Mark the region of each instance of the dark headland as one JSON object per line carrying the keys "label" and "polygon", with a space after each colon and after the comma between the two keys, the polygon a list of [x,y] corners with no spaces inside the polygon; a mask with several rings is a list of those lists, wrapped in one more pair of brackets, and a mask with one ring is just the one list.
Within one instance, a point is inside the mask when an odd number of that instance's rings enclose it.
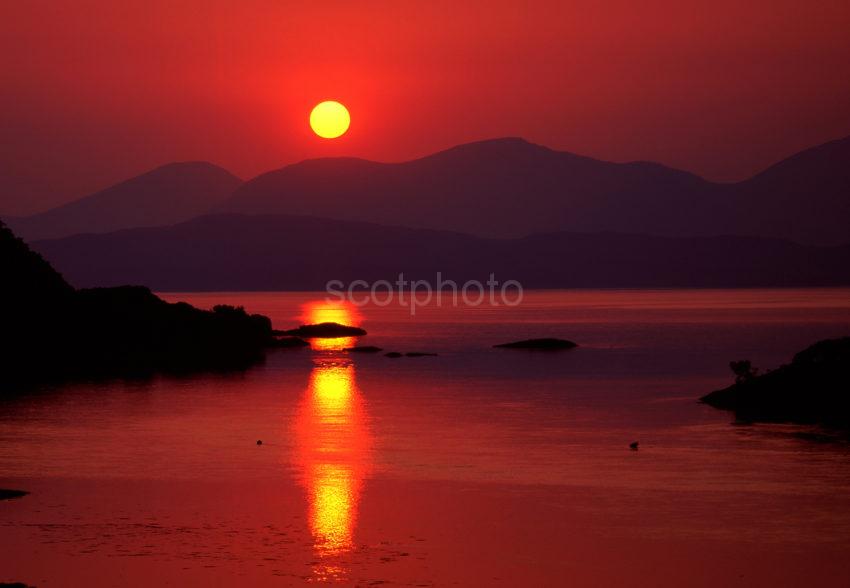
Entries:
{"label": "dark headland", "polygon": [[249,315],[244,309],[221,305],[210,311],[201,310],[184,303],[167,303],[142,286],[130,286],[76,290],[38,254],[0,222],[0,257],[3,261],[3,284],[0,288],[0,320],[3,326],[0,348],[4,361],[0,382],[29,382],[83,378],[143,376],[156,372],[185,372],[203,370],[243,369],[263,358],[265,348],[274,343],[270,319],[261,315]]}
{"label": "dark headland", "polygon": [[730,362],[730,366],[736,377],[735,383],[727,388],[713,392],[701,398],[702,402],[717,408],[734,411],[737,419],[746,422],[783,422],[820,424],[844,428],[850,427],[850,337],[820,341],[796,354],[791,363],[761,374],[746,360]]}

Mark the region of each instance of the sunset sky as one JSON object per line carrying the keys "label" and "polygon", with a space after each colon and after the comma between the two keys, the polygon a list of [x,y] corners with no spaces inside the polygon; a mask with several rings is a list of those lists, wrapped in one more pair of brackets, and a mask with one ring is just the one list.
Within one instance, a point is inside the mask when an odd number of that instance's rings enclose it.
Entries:
{"label": "sunset sky", "polygon": [[[520,136],[548,146],[610,160],[655,160],[718,180],[739,180],[798,150],[850,134],[850,4],[845,0],[796,1],[774,0],[729,1],[655,0],[500,2],[343,2],[289,3],[281,0],[201,1],[28,0],[0,7],[0,183],[0,213],[21,214],[39,211],[169,161],[208,159],[245,178],[310,156],[351,155],[387,161],[409,159],[467,141],[500,136]],[[331,141],[318,139],[306,124],[311,107],[325,99],[339,100],[349,108],[352,122],[348,134]]]}

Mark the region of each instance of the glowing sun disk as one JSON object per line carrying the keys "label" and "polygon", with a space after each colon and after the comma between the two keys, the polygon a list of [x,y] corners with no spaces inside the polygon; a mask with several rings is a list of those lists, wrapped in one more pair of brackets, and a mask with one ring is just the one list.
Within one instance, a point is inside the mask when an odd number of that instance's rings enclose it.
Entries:
{"label": "glowing sun disk", "polygon": [[350,116],[348,111],[345,106],[338,102],[334,101],[324,101],[315,106],[311,112],[309,120],[312,130],[320,137],[328,139],[336,138],[342,135],[348,130],[350,123]]}

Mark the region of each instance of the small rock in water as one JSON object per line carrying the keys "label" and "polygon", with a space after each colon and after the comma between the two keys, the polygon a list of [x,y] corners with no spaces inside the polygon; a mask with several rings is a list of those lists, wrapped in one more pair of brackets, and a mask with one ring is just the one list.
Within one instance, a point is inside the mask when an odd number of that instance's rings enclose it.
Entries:
{"label": "small rock in water", "polygon": [[383,349],[379,347],[373,346],[357,346],[345,348],[345,351],[349,352],[358,353],[377,353],[383,351]]}
{"label": "small rock in water", "polygon": [[255,444],[259,446],[263,444],[262,440],[257,440]]}
{"label": "small rock in water", "polygon": [[630,443],[629,446],[631,450],[637,451],[639,446],[639,442],[637,441]]}
{"label": "small rock in water", "polygon": [[20,498],[29,494],[29,492],[20,490],[8,489],[0,489],[0,500],[7,500],[11,499]]}

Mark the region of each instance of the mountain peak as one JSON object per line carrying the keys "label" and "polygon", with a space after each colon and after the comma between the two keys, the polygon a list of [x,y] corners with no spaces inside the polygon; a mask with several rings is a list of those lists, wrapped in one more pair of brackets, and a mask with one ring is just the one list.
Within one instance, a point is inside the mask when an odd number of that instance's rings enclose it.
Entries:
{"label": "mountain peak", "polygon": [[165,164],[82,198],[43,213],[24,218],[8,219],[10,226],[26,240],[53,238],[87,232],[98,233],[133,227],[167,225],[189,219],[207,212],[221,203],[241,184],[242,180],[221,167],[205,161],[185,161]]}
{"label": "mountain peak", "polygon": [[427,158],[466,153],[482,154],[495,155],[493,154],[514,155],[522,153],[555,153],[555,151],[547,147],[533,143],[521,137],[501,137],[481,140],[460,144],[438,152],[426,157]]}
{"label": "mountain peak", "polygon": [[[701,236],[723,234],[746,234],[788,238],[808,243],[840,243],[848,240],[845,180],[845,153],[850,152],[850,140],[841,140],[803,153],[778,165],[777,169],[787,169],[787,181],[754,183],[745,191],[741,186],[711,183],[690,173],[649,162],[608,162],[545,147],[518,137],[502,137],[464,143],[419,159],[396,163],[379,163],[355,159],[312,160],[263,175],[245,183],[217,210],[249,214],[291,214],[471,233],[482,237],[516,237],[528,234],[564,230],[580,232],[606,231],[637,232],[671,236]],[[806,208],[814,184],[818,185],[822,207]]]}
{"label": "mountain peak", "polygon": [[176,173],[207,173],[225,175],[243,181],[226,169],[216,164],[207,161],[199,160],[189,160],[187,161],[169,162],[156,167],[135,177],[143,177],[149,174]]}
{"label": "mountain peak", "polygon": [[754,177],[749,181],[758,181],[771,178],[779,178],[789,175],[795,175],[801,173],[812,174],[811,180],[816,182],[823,172],[842,172],[846,175],[850,175],[850,136],[830,141],[804,150],[788,157],[772,165]]}
{"label": "mountain peak", "polygon": [[467,142],[452,148],[477,147],[521,147],[526,148],[530,147],[539,149],[552,150],[550,148],[533,143],[522,137],[516,136],[508,136],[504,137],[497,137]]}

